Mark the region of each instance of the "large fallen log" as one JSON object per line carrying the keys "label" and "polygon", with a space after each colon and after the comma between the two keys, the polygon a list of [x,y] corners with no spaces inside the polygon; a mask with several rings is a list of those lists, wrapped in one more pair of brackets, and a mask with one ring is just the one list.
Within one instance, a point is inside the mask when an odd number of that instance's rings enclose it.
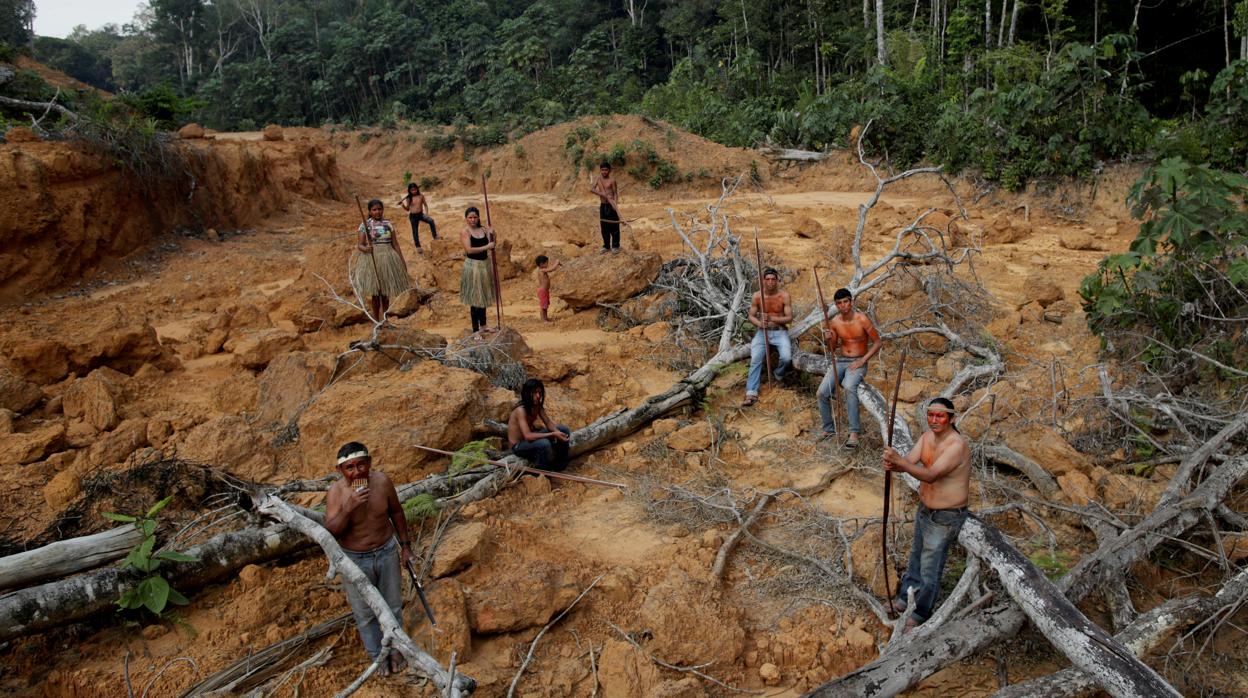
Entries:
{"label": "large fallen log", "polygon": [[85,536],[58,541],[45,546],[0,558],[0,589],[18,588],[49,579],[56,579],[99,566],[123,557],[143,539],[142,534],[133,524],[127,525]]}
{"label": "large fallen log", "polygon": [[[894,696],[944,668],[994,644],[1015,637],[1026,621],[1026,615],[1014,603],[1002,603],[957,618],[934,630],[920,642],[909,644],[845,675],[824,684],[808,695],[817,696]],[[1225,497],[1231,488],[1248,476],[1248,455],[1225,462],[1186,497],[1158,511],[1133,528],[1129,529],[1084,558],[1058,582],[1058,586],[1072,603],[1077,603],[1106,580],[1126,573],[1127,569],[1165,540],[1179,537]]]}
{"label": "large fallen log", "polygon": [[[1215,594],[1207,597],[1196,595],[1170,600],[1139,616],[1114,637],[1136,656],[1143,656],[1155,649],[1178,629],[1210,617],[1224,609],[1238,605],[1248,591],[1248,567],[1238,573]],[[1052,698],[1082,696],[1100,688],[1091,676],[1074,666],[1052,674],[1006,687],[994,694],[992,698]]]}
{"label": "large fallen log", "polygon": [[773,146],[765,146],[758,149],[759,153],[769,158],[776,160],[802,162],[818,162],[826,158],[828,154],[824,152],[785,148]]}

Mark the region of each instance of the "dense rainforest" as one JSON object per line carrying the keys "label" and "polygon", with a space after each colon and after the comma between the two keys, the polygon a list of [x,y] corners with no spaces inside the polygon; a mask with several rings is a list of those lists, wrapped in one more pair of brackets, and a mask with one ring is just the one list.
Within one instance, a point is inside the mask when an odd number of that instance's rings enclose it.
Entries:
{"label": "dense rainforest", "polygon": [[1165,0],[1156,3],[1052,0],[913,0],[713,2],[706,0],[615,0],[598,4],[565,0],[306,0],[153,0],[128,24],[78,28],[66,39],[30,36],[30,20],[38,8],[29,0],[0,0],[0,39],[93,86],[115,93],[166,127],[191,119],[219,129],[251,129],[267,124],[391,125],[406,120],[458,125],[480,145],[506,141],[512,135],[585,114],[635,112],[663,119],[722,143],[821,149],[843,144],[852,126],[873,119],[872,144],[899,165],[924,160],[980,171],[985,178],[1014,188],[1035,177],[1088,174],[1104,160],[1175,155],[1233,170],[1245,169],[1248,150],[1248,0]]}

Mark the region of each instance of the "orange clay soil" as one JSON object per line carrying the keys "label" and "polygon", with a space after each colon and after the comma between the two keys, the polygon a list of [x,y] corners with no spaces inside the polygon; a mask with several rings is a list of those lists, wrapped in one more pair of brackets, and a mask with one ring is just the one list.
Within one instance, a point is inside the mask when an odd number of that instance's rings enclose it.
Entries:
{"label": "orange clay soil", "polygon": [[[745,183],[729,203],[734,231],[757,234],[769,261],[785,267],[799,315],[813,307],[812,262],[823,261],[825,294],[848,281],[848,271],[827,256],[851,232],[873,182],[842,152],[812,167],[770,165],[756,152],[726,148],[664,125],[622,115],[556,126],[488,150],[425,152],[429,130],[350,132],[286,129],[283,142],[260,141],[257,134],[217,134],[189,145],[209,161],[197,188],[219,205],[197,211],[214,231],[170,234],[181,221],[173,197],[137,200],[83,156],[61,144],[0,145],[0,167],[39,167],[39,186],[3,195],[5,210],[39,211],[46,235],[73,242],[75,253],[29,241],[12,219],[5,228],[29,250],[26,275],[12,275],[0,338],[9,375],[40,388],[41,403],[7,420],[0,529],[7,552],[107,527],[102,510],[136,511],[174,493],[163,530],[174,531],[198,513],[197,502],[217,485],[138,468],[163,454],[203,462],[249,479],[274,483],[330,473],[336,445],[357,436],[374,447],[379,467],[403,481],[445,469],[447,461],[411,450],[412,441],[451,450],[470,440],[483,417],[504,418],[513,395],[476,374],[426,361],[406,371],[374,354],[338,378],[302,412],[296,408],[324,384],[348,343],[369,334],[359,317],[326,297],[329,288],[347,295],[346,271],[359,218],[351,195],[385,200],[415,282],[437,294],[394,324],[454,341],[467,333],[468,313],[457,301],[463,208],[480,204],[480,176],[488,172],[493,222],[516,268],[503,284],[505,323],[520,332],[532,353],[522,363],[547,381],[552,417],[575,427],[665,389],[680,377],[660,326],[609,332],[593,309],[573,313],[558,297],[579,279],[554,273],[552,325],[539,322],[531,272],[537,253],[564,260],[598,253],[597,210],[586,171],[573,168],[565,147],[574,128],[591,133],[588,152],[643,140],[681,172],[681,182],[656,190],[618,166],[626,249],[658,252],[666,260],[684,254],[670,223],[715,202],[722,178],[758,167],[762,184]],[[880,511],[879,440],[866,414],[864,446],[854,453],[817,445],[813,382],[767,387],[756,409],[739,410],[745,371],[735,367],[716,378],[703,409],[679,412],[572,464],[574,472],[631,483],[631,494],[533,478],[459,512],[449,529],[469,564],[427,584],[445,631],[433,638],[411,602],[404,615],[415,640],[479,681],[478,696],[502,696],[540,627],[600,574],[601,582],[541,643],[517,693],[524,696],[589,696],[637,696],[720,695],[723,689],[691,675],[658,669],[621,640],[608,622],[638,637],[650,653],[675,664],[699,664],[720,681],[777,696],[792,696],[872,659],[888,633],[868,611],[787,560],[742,547],[716,589],[709,568],[731,522],[660,506],[663,484],[740,492],[809,485],[829,468],[851,468],[808,504],[857,525]],[[1075,289],[1105,251],[1125,249],[1134,231],[1120,202],[1134,172],[1112,169],[1096,187],[1014,195],[957,184],[971,217],[964,229],[984,245],[973,266],[996,304],[983,320],[1008,362],[995,408],[1001,434],[1019,431],[1051,403],[1050,372],[1055,356],[1073,398],[1096,391],[1097,340],[1086,330]],[[171,695],[250,653],[348,610],[318,553],[244,570],[236,579],[188,593],[192,602],[164,619],[106,614],[85,624],[12,641],[6,649],[0,693],[87,697],[125,695],[124,659],[137,694],[154,679],[150,695]],[[352,682],[366,663],[351,626],[302,652],[292,666],[329,647],[321,660],[289,673],[276,695],[329,696]],[[864,258],[872,259],[892,244],[893,231],[928,207],[954,209],[945,187],[931,177],[907,180],[889,191],[867,225]],[[930,678],[912,695],[985,695],[996,689],[996,662],[980,657]],[[405,173],[438,181],[426,190],[441,240],[422,230],[426,255],[416,254],[399,199]],[[1012,681],[1061,666],[1056,654],[1012,644],[1003,650]],[[763,523],[770,539],[797,549],[805,543],[791,522],[804,505],[786,498]],[[910,353],[911,399],[927,394],[947,377],[935,354]],[[431,695],[430,688],[406,678],[373,678],[356,696]],[[879,587],[878,533],[856,546],[860,583]],[[881,293],[864,300],[882,324],[895,320],[905,303]],[[897,353],[887,348],[867,379],[882,389],[895,369]],[[1090,541],[1074,521],[1055,522],[1063,541]],[[104,222],[80,203],[97,196],[116,208]],[[1039,279],[1053,284],[1043,305],[1030,298]],[[1142,591],[1137,606],[1152,607],[1161,597]],[[238,516],[187,542],[242,523]],[[1093,477],[1102,469],[1086,458],[1077,465]],[[419,527],[427,545],[433,521]],[[1017,523],[1015,536],[1037,533]]]}

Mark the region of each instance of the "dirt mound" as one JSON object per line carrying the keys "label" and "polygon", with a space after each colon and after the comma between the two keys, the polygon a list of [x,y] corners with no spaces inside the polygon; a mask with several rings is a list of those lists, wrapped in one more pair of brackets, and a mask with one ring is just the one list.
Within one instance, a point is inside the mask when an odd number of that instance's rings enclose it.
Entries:
{"label": "dirt mound", "polygon": [[85,90],[90,91],[106,99],[113,98],[112,93],[96,88],[27,56],[18,56],[14,63],[19,69],[33,71],[48,84],[57,87],[68,90]]}

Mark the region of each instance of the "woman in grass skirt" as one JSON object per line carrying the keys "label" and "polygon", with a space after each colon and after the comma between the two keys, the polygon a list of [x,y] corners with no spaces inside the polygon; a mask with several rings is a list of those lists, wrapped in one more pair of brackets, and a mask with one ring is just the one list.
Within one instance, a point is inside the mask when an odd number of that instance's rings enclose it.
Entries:
{"label": "woman in grass skirt", "polygon": [[495,248],[493,229],[481,226],[479,209],[470,206],[465,212],[466,224],[460,235],[460,241],[466,253],[461,275],[460,294],[460,303],[469,307],[473,333],[482,331],[489,332],[494,330],[487,327],[487,308],[495,303],[495,282],[489,255]]}
{"label": "woman in grass skirt", "polygon": [[382,321],[392,299],[407,291],[411,286],[404,258],[392,223],[383,218],[384,206],[380,200],[373,199],[368,202],[369,218],[361,224],[358,230],[357,250],[361,253],[356,261],[353,283],[356,292],[362,297],[368,297],[374,321]]}

